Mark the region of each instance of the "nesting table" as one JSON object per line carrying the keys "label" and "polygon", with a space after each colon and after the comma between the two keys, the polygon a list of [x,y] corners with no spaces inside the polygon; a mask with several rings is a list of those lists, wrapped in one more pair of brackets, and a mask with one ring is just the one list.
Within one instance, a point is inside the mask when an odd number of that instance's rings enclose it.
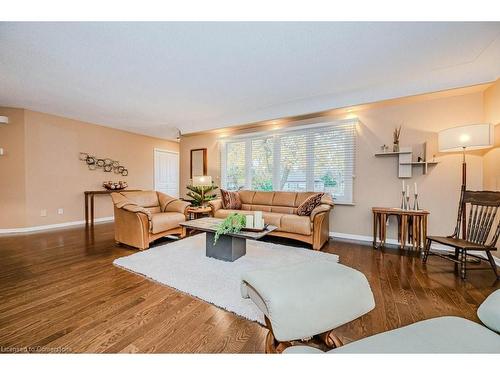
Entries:
{"label": "nesting table", "polygon": [[372,207],[373,219],[373,248],[383,247],[386,242],[386,223],[390,215],[396,216],[398,224],[398,239],[400,248],[404,249],[408,240],[413,249],[422,251],[425,245],[425,240],[427,236],[427,224],[429,212],[424,210],[405,210],[398,208]]}
{"label": "nesting table", "polygon": [[186,209],[190,220],[198,219],[204,217],[211,216],[212,212],[212,211],[211,207],[210,207],[191,206]]}

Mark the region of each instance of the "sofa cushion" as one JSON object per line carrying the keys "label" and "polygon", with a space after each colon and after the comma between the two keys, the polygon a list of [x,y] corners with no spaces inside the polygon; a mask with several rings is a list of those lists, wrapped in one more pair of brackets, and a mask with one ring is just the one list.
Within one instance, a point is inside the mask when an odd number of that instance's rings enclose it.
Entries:
{"label": "sofa cushion", "polygon": [[149,207],[160,206],[157,194],[155,191],[142,191],[140,192],[122,192],[121,194],[139,206],[144,207]]}
{"label": "sofa cushion", "polygon": [[284,214],[268,212],[263,212],[263,217],[265,224],[268,224],[273,225],[277,227],[277,230],[282,230],[281,225],[281,219],[283,215]]}
{"label": "sofa cushion", "polygon": [[496,291],[489,295],[484,302],[480,305],[478,309],[477,314],[479,318],[482,322],[484,324],[492,330],[500,334],[500,290],[496,290]]}
{"label": "sofa cushion", "polygon": [[148,207],[148,210],[152,213],[160,213],[162,212],[160,206],[155,206],[153,207]]}
{"label": "sofa cushion", "polygon": [[242,204],[252,204],[253,198],[256,192],[255,191],[245,190],[239,190],[238,193],[239,193]]}
{"label": "sofa cushion", "polygon": [[225,190],[224,189],[220,189],[221,193],[222,203],[223,208],[226,209],[241,209],[242,203],[238,192]]}
{"label": "sofa cushion", "polygon": [[274,192],[258,191],[256,191],[252,201],[252,205],[261,205],[272,206],[273,202]]}
{"label": "sofa cushion", "polygon": [[275,192],[273,199],[272,205],[274,206],[295,207],[295,201],[297,193],[295,192]]}
{"label": "sofa cushion", "polygon": [[271,212],[287,214],[295,214],[297,209],[294,207],[275,206],[271,206]]}
{"label": "sofa cushion", "polygon": [[316,194],[311,196],[304,201],[297,209],[297,215],[302,216],[309,216],[316,206],[318,206],[321,202],[321,198],[322,200],[323,193],[318,193]]}
{"label": "sofa cushion", "polygon": [[172,229],[178,227],[181,222],[185,221],[185,217],[183,214],[176,212],[162,212],[153,214],[151,219],[152,225],[152,233],[155,234]]}
{"label": "sofa cushion", "polygon": [[251,211],[256,211],[271,212],[272,210],[272,206],[264,205],[254,205],[256,204],[251,205]]}
{"label": "sofa cushion", "polygon": [[253,215],[254,213],[253,211],[245,210],[238,210],[224,209],[220,209],[216,211],[214,215],[215,218],[222,218],[222,219],[226,218],[229,214],[233,213],[237,213],[245,215]]}
{"label": "sofa cushion", "polygon": [[295,203],[295,207],[299,207],[305,200],[312,196],[318,194],[314,192],[298,192],[296,196]]}
{"label": "sofa cushion", "polygon": [[290,214],[283,214],[281,218],[281,223],[280,230],[284,232],[300,234],[305,235],[311,235],[311,221],[309,216],[301,216]]}

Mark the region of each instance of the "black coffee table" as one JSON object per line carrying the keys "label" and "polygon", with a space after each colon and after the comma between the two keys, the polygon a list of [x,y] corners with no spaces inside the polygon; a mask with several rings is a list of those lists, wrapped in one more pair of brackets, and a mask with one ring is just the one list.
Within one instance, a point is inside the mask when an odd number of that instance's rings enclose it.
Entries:
{"label": "black coffee table", "polygon": [[257,240],[263,237],[277,228],[276,226],[268,225],[264,230],[256,232],[243,230],[237,233],[231,233],[220,236],[216,244],[214,244],[215,233],[219,224],[223,222],[223,219],[213,218],[201,218],[180,223],[181,226],[188,228],[206,232],[206,256],[218,259],[220,260],[232,262],[246,254],[246,239]]}

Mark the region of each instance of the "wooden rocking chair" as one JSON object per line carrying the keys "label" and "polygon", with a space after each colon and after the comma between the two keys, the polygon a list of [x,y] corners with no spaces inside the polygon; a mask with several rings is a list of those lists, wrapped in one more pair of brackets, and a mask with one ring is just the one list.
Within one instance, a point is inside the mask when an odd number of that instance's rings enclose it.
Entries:
{"label": "wooden rocking chair", "polygon": [[[423,259],[423,263],[427,262],[429,254],[438,256],[454,262],[457,266],[460,265],[460,274],[462,279],[466,279],[467,265],[467,257],[483,259],[475,254],[468,254],[468,251],[484,251],[497,278],[500,278],[495,261],[490,251],[496,251],[496,244],[500,234],[500,222],[497,217],[498,209],[500,205],[500,192],[490,191],[474,191],[462,190],[456,225],[454,233],[450,236],[446,237],[432,236],[427,236]],[[430,252],[430,247],[433,241],[456,249],[454,255],[447,255]],[[468,205],[470,207],[468,216],[466,214]],[[460,238],[460,233],[462,227],[462,238]],[[497,222],[496,229],[493,225]]]}

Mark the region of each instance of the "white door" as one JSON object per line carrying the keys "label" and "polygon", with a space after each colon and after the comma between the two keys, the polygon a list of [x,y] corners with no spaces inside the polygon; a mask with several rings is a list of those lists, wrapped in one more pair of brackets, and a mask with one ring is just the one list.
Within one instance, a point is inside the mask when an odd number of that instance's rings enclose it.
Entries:
{"label": "white door", "polygon": [[154,160],[155,190],[175,197],[179,197],[179,155],[178,153],[155,149],[154,152]]}

